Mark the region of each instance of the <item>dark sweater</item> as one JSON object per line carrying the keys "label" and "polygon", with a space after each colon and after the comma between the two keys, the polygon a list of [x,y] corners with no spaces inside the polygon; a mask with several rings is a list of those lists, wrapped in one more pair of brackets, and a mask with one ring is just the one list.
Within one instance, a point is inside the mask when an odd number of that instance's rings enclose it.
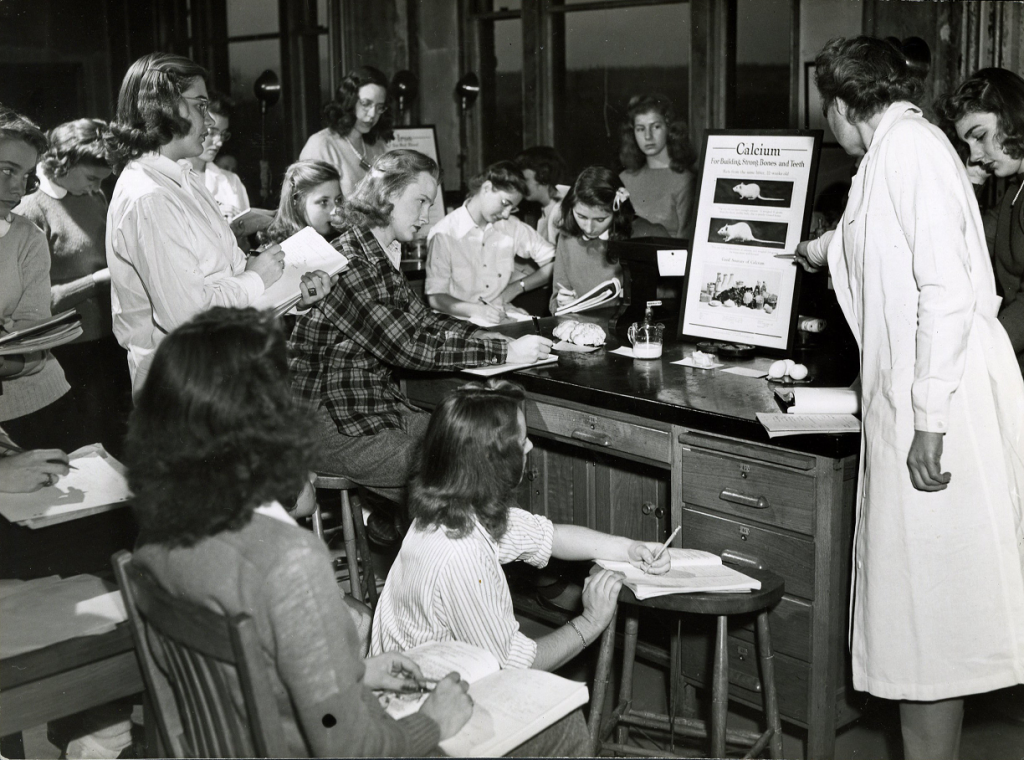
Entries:
{"label": "dark sweater", "polygon": [[1023,372],[1024,368],[1024,192],[1013,202],[1024,176],[1018,176],[1017,181],[1008,186],[1000,204],[993,249],[994,267],[998,292],[1003,298],[998,320],[1006,329]]}

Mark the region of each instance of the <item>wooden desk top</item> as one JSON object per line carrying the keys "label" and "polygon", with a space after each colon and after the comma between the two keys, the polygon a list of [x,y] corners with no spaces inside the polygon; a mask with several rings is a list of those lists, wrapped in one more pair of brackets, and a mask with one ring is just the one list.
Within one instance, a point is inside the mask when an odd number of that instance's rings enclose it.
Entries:
{"label": "wooden desk top", "polygon": [[[614,335],[609,335],[607,346],[593,353],[561,353],[557,364],[522,371],[506,376],[520,384],[529,392],[678,425],[691,427],[760,443],[770,442],[767,434],[756,418],[757,412],[779,412],[772,385],[765,380],[724,373],[720,370],[700,370],[672,364],[694,351],[693,343],[668,343],[660,360],[637,360],[610,352],[624,343]],[[801,351],[793,358],[807,365],[817,385],[830,386],[850,385],[857,375],[857,354],[831,352],[823,348],[815,352]],[[835,457],[854,455],[859,452],[859,435],[792,436],[771,439],[772,445],[803,452]],[[724,364],[767,370],[773,359],[760,357],[740,360],[723,356]],[[514,338],[534,331],[533,324],[523,322],[496,328]],[[541,333],[551,337],[551,330],[562,318],[540,319]],[[589,318],[578,314],[576,318],[600,323],[599,311]],[[409,377],[430,378],[430,374],[416,374]]]}

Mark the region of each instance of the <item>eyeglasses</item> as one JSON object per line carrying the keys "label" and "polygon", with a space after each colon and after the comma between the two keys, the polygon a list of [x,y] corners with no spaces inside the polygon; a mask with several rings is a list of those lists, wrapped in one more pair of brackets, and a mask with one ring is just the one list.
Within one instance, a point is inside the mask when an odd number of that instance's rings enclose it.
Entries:
{"label": "eyeglasses", "polygon": [[365,100],[361,99],[357,101],[357,106],[364,111],[371,113],[384,114],[390,109],[386,103],[377,103],[371,100]]}
{"label": "eyeglasses", "polygon": [[196,110],[205,118],[209,111],[209,101],[207,98],[203,97],[181,96],[186,100],[194,102],[196,105]]}
{"label": "eyeglasses", "polygon": [[210,139],[220,138],[221,142],[224,143],[230,139],[232,133],[228,130],[223,130],[223,131],[211,128],[209,129],[207,134]]}

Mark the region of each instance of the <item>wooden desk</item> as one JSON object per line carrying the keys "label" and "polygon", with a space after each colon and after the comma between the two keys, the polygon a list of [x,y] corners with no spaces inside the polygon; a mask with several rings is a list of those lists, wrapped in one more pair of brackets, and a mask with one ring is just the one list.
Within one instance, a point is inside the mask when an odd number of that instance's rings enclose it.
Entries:
{"label": "wooden desk", "polygon": [[144,687],[135,654],[130,627],[126,621],[107,634],[81,637],[62,642],[34,651],[0,660],[0,737],[5,737],[65,716],[121,698],[142,692]]}
{"label": "wooden desk", "polygon": [[[786,580],[786,596],[770,615],[776,652],[776,680],[783,719],[808,730],[808,758],[832,758],[836,729],[856,718],[862,699],[851,689],[846,634],[859,438],[855,436],[800,436],[769,440],[754,414],[778,409],[767,381],[671,365],[694,347],[668,344],[660,361],[635,360],[602,351],[561,356],[558,364],[514,374],[527,392],[527,424],[535,444],[520,493],[520,504],[557,522],[572,523],[647,540],[663,540],[676,525],[683,525],[677,544],[720,553],[728,549],[757,558]],[[738,701],[760,706],[760,684],[750,622],[736,627],[730,635],[730,695]],[[688,684],[708,685],[711,671],[703,630],[687,626],[681,649],[682,670]],[[856,374],[856,355],[799,355],[823,384],[848,384]],[[407,378],[408,393],[415,402],[428,408],[470,376],[417,375]],[[766,369],[771,360],[758,358],[735,363]],[[549,331],[555,320],[547,319],[542,329]],[[608,349],[619,345],[612,336]]]}

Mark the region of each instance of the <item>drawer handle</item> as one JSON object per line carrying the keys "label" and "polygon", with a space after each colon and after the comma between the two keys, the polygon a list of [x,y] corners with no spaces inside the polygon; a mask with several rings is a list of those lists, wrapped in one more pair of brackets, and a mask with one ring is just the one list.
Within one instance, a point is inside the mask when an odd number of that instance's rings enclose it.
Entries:
{"label": "drawer handle", "polygon": [[739,552],[731,549],[727,549],[720,554],[723,561],[732,564],[745,565],[755,569],[763,571],[767,569],[762,561],[756,557]]}
{"label": "drawer handle", "polygon": [[602,446],[610,446],[611,441],[608,435],[599,431],[595,431],[584,429],[574,429],[570,434],[572,438],[586,442]]}
{"label": "drawer handle", "polygon": [[761,681],[756,677],[730,669],[729,672],[729,682],[732,684],[753,692],[761,692]]}
{"label": "drawer handle", "polygon": [[720,492],[720,499],[729,502],[757,509],[766,509],[771,507],[770,502],[763,496],[756,497],[748,496],[725,489]]}

